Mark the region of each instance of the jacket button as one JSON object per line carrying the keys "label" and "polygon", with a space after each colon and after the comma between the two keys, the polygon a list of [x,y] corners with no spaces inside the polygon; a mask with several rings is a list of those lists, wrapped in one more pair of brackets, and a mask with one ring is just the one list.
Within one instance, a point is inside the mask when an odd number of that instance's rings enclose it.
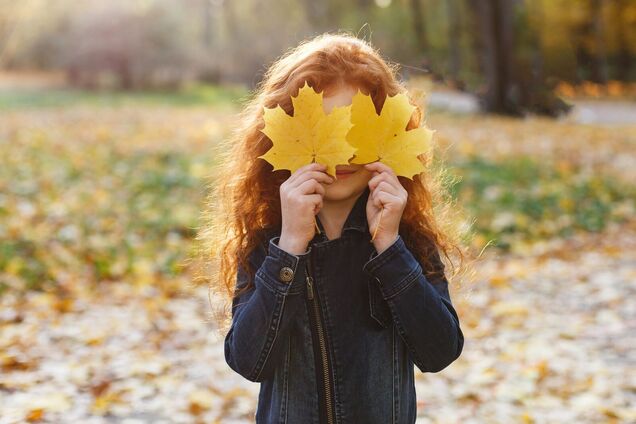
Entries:
{"label": "jacket button", "polygon": [[293,279],[294,274],[293,270],[289,267],[283,267],[280,269],[279,276],[281,281],[288,283],[292,281]]}

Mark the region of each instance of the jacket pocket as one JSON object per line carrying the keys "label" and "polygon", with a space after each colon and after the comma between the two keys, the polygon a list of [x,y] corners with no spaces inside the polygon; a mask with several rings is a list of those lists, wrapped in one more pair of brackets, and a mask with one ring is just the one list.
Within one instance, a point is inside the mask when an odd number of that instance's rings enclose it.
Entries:
{"label": "jacket pocket", "polygon": [[379,284],[376,280],[375,282],[372,276],[367,279],[368,286],[369,302],[369,311],[372,318],[383,328],[388,327],[391,323],[392,319],[389,307],[387,303],[382,296],[380,289],[377,284]]}

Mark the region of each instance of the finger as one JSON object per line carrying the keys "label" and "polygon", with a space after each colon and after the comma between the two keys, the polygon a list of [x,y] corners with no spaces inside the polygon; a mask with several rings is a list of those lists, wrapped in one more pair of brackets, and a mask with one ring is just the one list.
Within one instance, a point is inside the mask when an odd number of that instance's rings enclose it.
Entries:
{"label": "finger", "polygon": [[300,184],[296,189],[300,195],[304,195],[317,193],[321,196],[324,196],[325,192],[324,186],[314,179],[309,179]]}
{"label": "finger", "polygon": [[384,163],[380,162],[381,161],[378,161],[367,164],[364,165],[367,170],[372,171],[381,172],[379,173],[385,172],[395,176],[393,169]]}
{"label": "finger", "polygon": [[385,179],[386,175],[387,174],[382,173],[378,173],[372,177],[368,182],[368,184],[369,188],[373,191],[379,183]]}
{"label": "finger", "polygon": [[372,195],[374,198],[380,195],[380,193],[386,193],[390,194],[398,199],[400,198],[399,193],[395,192],[393,187],[389,185],[384,181],[383,180],[373,192]]}
{"label": "finger", "polygon": [[302,175],[308,171],[325,171],[328,167],[324,164],[313,162],[303,166],[297,169],[287,180],[290,185],[296,186],[295,182],[301,174]]}
{"label": "finger", "polygon": [[330,176],[324,172],[318,171],[307,171],[297,177],[296,180],[291,182],[291,187],[297,187],[304,183],[305,181],[313,179],[321,183],[330,184],[334,182],[334,178]]}
{"label": "finger", "polygon": [[309,171],[324,171],[328,168],[324,165],[319,163],[313,162],[303,166],[297,169],[286,182],[291,186],[295,188],[298,184],[298,180],[300,176]]}
{"label": "finger", "polygon": [[315,216],[318,212],[319,213],[323,206],[323,203],[322,196],[320,202],[316,205],[314,205],[314,209],[313,212]]}
{"label": "finger", "polygon": [[318,194],[310,194],[305,196],[305,197],[311,206],[312,204],[312,210],[314,214],[314,215],[318,213],[322,207],[323,203],[322,196]]}
{"label": "finger", "polygon": [[372,177],[369,181],[368,185],[371,190],[375,190],[380,183],[384,181],[391,186],[397,191],[401,185],[398,179],[385,172],[383,172],[376,176],[377,177]]}
{"label": "finger", "polygon": [[374,192],[386,192],[396,196],[398,195],[398,191],[397,188],[388,181],[384,180],[383,180],[378,183]]}
{"label": "finger", "polygon": [[390,193],[383,191],[377,191],[373,197],[372,201],[374,205],[378,208],[382,208],[386,205],[394,203],[400,200],[398,197]]}

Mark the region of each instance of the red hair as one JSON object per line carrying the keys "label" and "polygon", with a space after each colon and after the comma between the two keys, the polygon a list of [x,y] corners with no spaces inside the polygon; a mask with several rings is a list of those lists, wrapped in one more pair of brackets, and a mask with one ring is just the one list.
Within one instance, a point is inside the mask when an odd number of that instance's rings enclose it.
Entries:
{"label": "red hair", "polygon": [[[266,242],[263,230],[282,225],[279,186],[291,175],[288,170],[272,172],[272,165],[258,158],[273,146],[271,140],[260,131],[264,126],[263,107],[272,108],[279,104],[288,114],[293,115],[291,96],[295,96],[306,81],[317,92],[326,92],[342,84],[351,85],[370,95],[379,113],[386,97],[408,92],[396,76],[399,66],[383,59],[369,43],[346,33],[326,33],[305,41],[282,56],[271,65],[256,88],[253,97],[245,104],[232,135],[218,145],[218,164],[210,179],[210,189],[203,213],[203,224],[196,238],[201,242],[200,259],[211,266],[210,271],[201,277],[208,282],[210,289],[227,301],[218,318],[219,330],[225,331],[229,323],[228,300],[253,287],[253,270],[247,258],[254,248]],[[399,231],[406,244],[422,265],[429,278],[441,278],[437,248],[450,260],[450,251],[455,249],[463,263],[464,255],[458,226],[453,220],[453,212],[456,208],[443,186],[444,168],[431,168],[431,157],[421,154],[420,159],[428,169],[412,179],[397,177],[409,194]],[[239,263],[251,279],[242,291],[234,293]],[[423,114],[419,106],[409,97],[416,108],[406,129],[414,129],[421,125]],[[219,259],[221,264],[212,264]]]}

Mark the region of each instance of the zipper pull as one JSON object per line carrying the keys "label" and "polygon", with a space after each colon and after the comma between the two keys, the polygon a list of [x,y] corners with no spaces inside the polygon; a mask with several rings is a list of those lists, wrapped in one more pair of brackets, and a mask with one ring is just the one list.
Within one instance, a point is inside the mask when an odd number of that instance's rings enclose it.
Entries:
{"label": "zipper pull", "polygon": [[312,300],[314,297],[314,280],[311,276],[311,255],[307,258],[307,262],[305,262],[305,271],[307,275],[306,282],[307,280],[307,299]]}
{"label": "zipper pull", "polygon": [[314,298],[313,285],[313,279],[311,275],[310,268],[311,270],[309,260],[310,262],[311,258],[308,258],[308,260],[305,265],[306,267],[306,273],[307,293],[307,297],[310,301]]}
{"label": "zipper pull", "polygon": [[312,300],[314,298],[313,287],[313,280],[311,276],[307,276],[306,280],[307,284],[307,296],[309,300]]}

